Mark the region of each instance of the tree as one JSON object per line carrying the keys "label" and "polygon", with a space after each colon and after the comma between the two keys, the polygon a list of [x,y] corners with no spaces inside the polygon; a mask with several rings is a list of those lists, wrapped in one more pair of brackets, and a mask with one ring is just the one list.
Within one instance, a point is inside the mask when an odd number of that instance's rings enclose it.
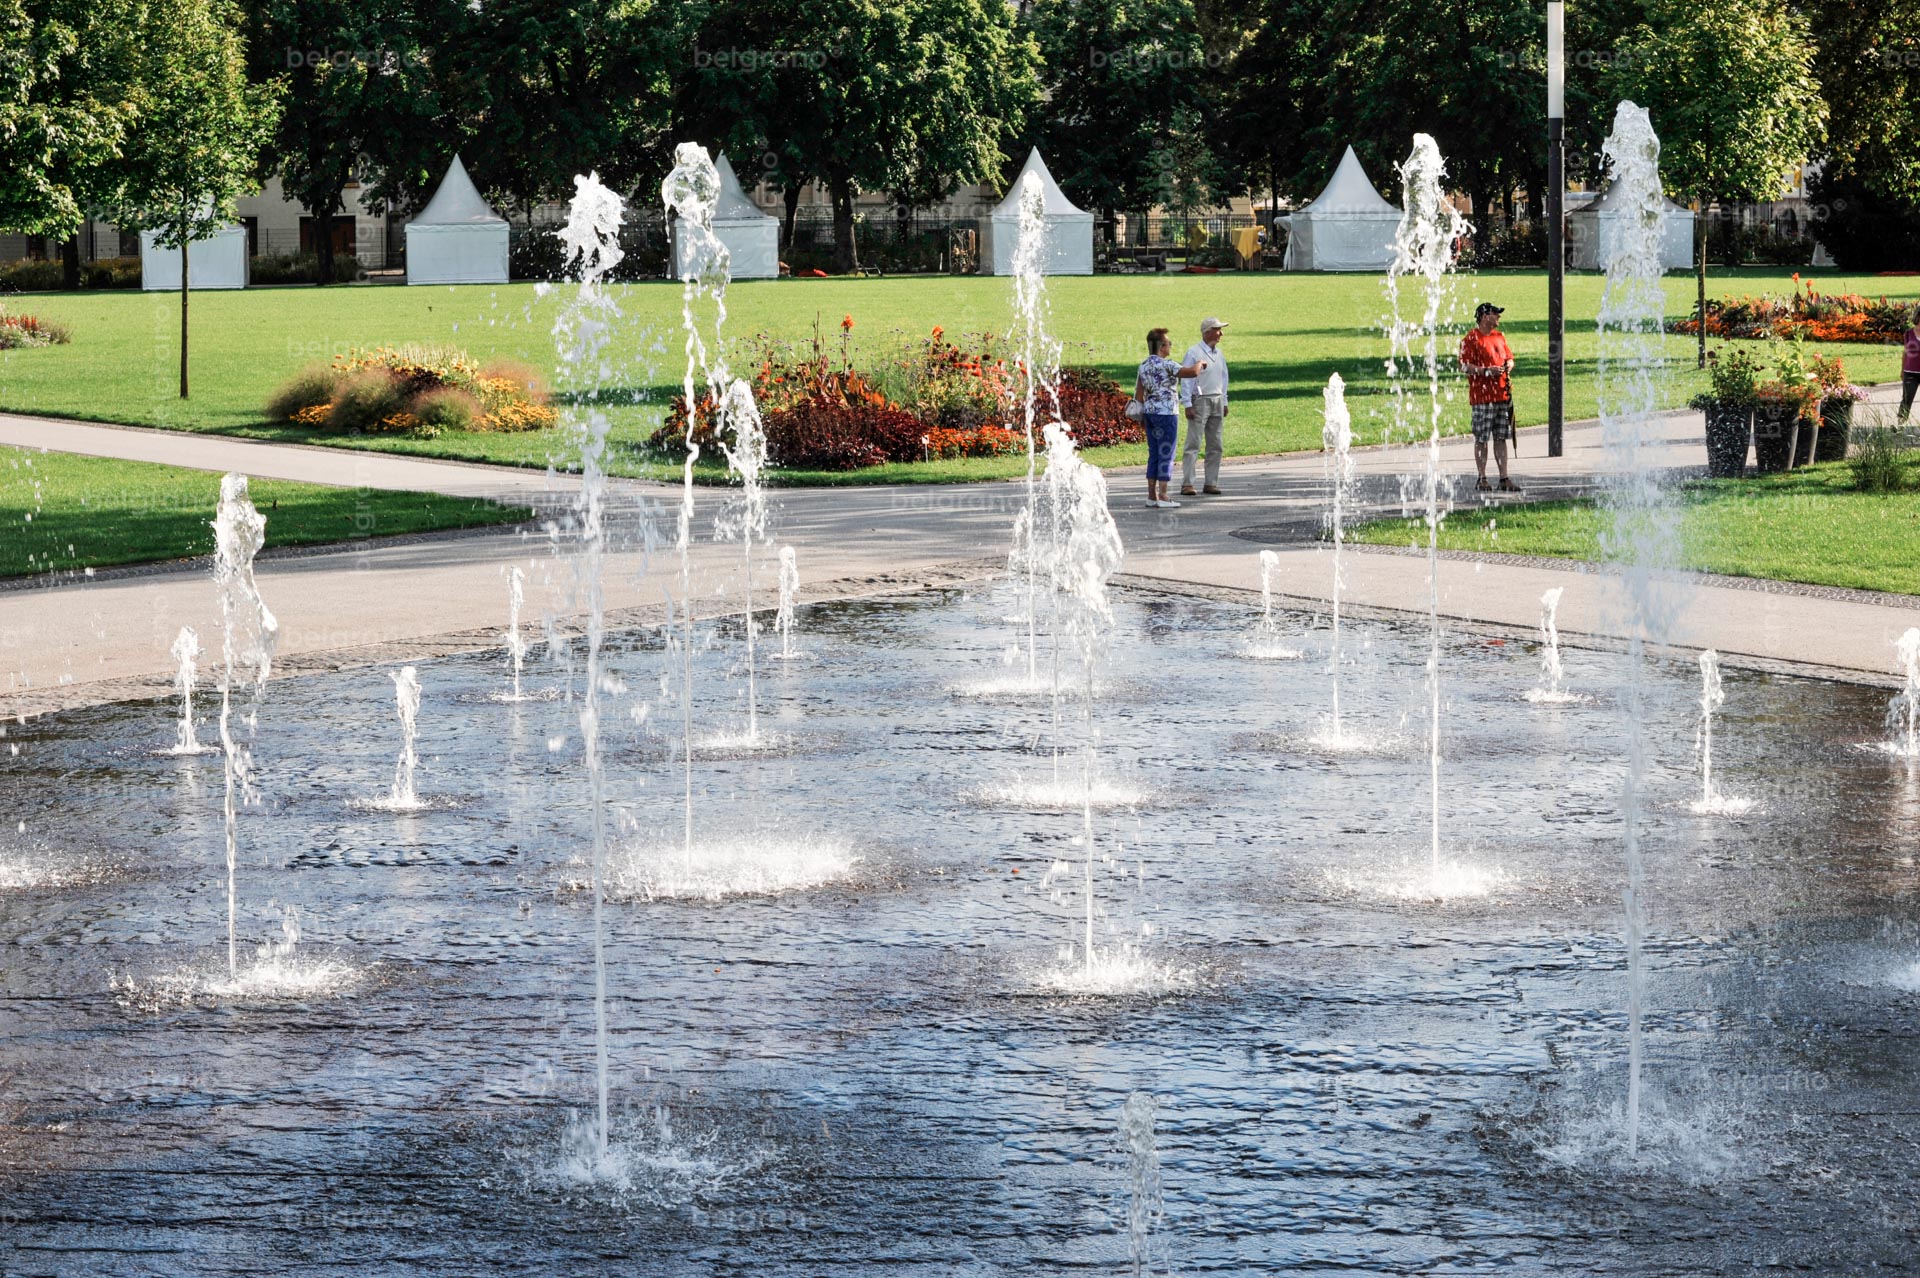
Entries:
{"label": "tree", "polygon": [[705,118],[719,137],[762,139],[791,175],[809,173],[826,184],[833,207],[836,270],[858,269],[853,212],[858,192],[911,190],[924,198],[943,198],[964,183],[992,181],[1006,161],[1003,146],[1023,124],[1035,91],[1037,51],[1016,29],[1012,10],[1001,0],[717,0],[697,32],[694,92],[720,99]]}
{"label": "tree", "polygon": [[1877,270],[1910,265],[1920,250],[1920,0],[1884,0],[1872,5],[1813,0],[1807,6],[1817,49],[1815,67],[1829,110],[1826,139],[1808,193],[1822,222],[1820,239],[1844,269]]}
{"label": "tree", "polygon": [[315,219],[316,284],[330,284],[334,277],[333,222],[344,209],[348,183],[369,178],[368,156],[405,148],[404,138],[432,136],[434,129],[427,70],[431,59],[413,0],[250,0],[246,29],[254,80],[282,79],[288,87],[267,166],[282,179],[283,189]]}
{"label": "tree", "polygon": [[133,63],[135,12],[129,0],[0,0],[0,227],[66,240],[67,286],[78,286],[78,230],[88,212],[101,201],[136,98]]}
{"label": "tree", "polygon": [[1657,0],[1648,7],[1648,22],[1631,34],[1614,71],[1617,94],[1647,108],[1660,142],[1664,185],[1697,203],[1696,261],[1700,367],[1706,364],[1706,210],[1713,201],[1757,201],[1777,198],[1795,165],[1803,163],[1820,140],[1826,111],[1812,67],[1813,51],[1807,20],[1780,0],[1721,0],[1703,7],[1686,0]]}
{"label": "tree", "polygon": [[273,133],[279,113],[280,85],[252,85],[245,75],[245,45],[237,29],[238,14],[226,0],[149,0],[138,42],[144,90],[136,123],[128,133],[117,173],[114,220],[127,227],[152,230],[156,245],[181,251],[180,398],[189,397],[188,355],[189,263],[190,244],[233,222],[235,198],[256,188],[256,159]]}
{"label": "tree", "polygon": [[1210,161],[1214,152],[1205,142],[1209,57],[1192,0],[1036,0],[1026,19],[1043,59],[1042,88],[1045,104],[1029,133],[1065,192],[1081,205],[1097,211],[1110,224],[1118,211],[1142,211],[1169,200],[1189,207],[1203,201],[1223,175]]}

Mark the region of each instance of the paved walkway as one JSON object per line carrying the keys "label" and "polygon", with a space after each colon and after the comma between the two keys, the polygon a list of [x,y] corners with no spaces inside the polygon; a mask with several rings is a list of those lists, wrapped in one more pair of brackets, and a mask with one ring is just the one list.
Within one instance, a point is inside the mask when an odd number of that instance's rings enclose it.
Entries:
{"label": "paved walkway", "polygon": [[[544,535],[502,532],[396,545],[374,541],[329,551],[262,559],[261,590],[282,622],[281,652],[293,660],[498,627],[504,621],[506,566],[517,562],[529,570],[528,615],[570,615],[570,564]],[[166,651],[182,623],[216,634],[215,596],[203,568],[183,568],[0,593],[0,714],[113,698],[127,681],[164,677],[173,665]],[[1109,472],[1112,500],[1132,575],[1208,588],[1257,589],[1261,543],[1279,539],[1281,593],[1309,604],[1326,600],[1331,581],[1329,551],[1309,540],[1319,527],[1326,494],[1321,457],[1311,455],[1230,461],[1223,475],[1226,496],[1191,500],[1177,513],[1146,510],[1139,469]],[[795,546],[804,579],[850,586],[871,580],[903,583],[965,563],[975,571],[1003,557],[1023,487],[1017,483],[777,491],[773,542]],[[0,415],[0,442],[348,485],[490,496],[551,507],[570,495],[576,480],[544,473],[157,431],[124,430]],[[1672,639],[1681,646],[1715,646],[1735,661],[1802,663],[1880,680],[1890,672],[1894,639],[1920,616],[1907,601],[1846,600],[1699,585]],[[1559,621],[1568,642],[1620,633],[1606,578],[1582,568],[1443,560],[1439,573],[1440,610],[1461,622],[1532,628],[1545,589],[1564,587]],[[673,490],[636,480],[614,485],[616,548],[607,566],[607,604],[616,610],[655,607],[677,586],[671,550]],[[1532,493],[1587,488],[1607,469],[1598,425],[1570,424],[1565,457],[1546,459],[1544,432],[1526,431],[1516,474]],[[1347,598],[1360,606],[1425,612],[1427,589],[1425,558],[1367,552],[1349,556]],[[736,594],[743,567],[740,548],[711,542],[712,521],[727,492],[704,488],[697,493],[696,591],[710,609]],[[1417,497],[1426,450],[1403,446],[1357,451],[1361,501],[1372,510],[1399,509],[1402,491]],[[1700,416],[1679,411],[1659,418],[1655,464],[1697,468],[1705,459]],[[1441,464],[1465,506],[1473,503],[1470,439],[1442,443]],[[775,580],[774,546],[761,546],[753,570],[764,591]]]}

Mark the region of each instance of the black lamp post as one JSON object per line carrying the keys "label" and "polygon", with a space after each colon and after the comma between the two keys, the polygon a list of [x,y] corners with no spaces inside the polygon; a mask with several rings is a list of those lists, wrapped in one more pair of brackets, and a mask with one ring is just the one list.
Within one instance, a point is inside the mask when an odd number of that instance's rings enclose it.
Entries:
{"label": "black lamp post", "polygon": [[1564,268],[1565,259],[1563,207],[1565,147],[1564,128],[1564,3],[1560,0],[1549,0],[1547,7],[1548,141],[1546,206],[1548,270],[1549,385],[1548,390],[1548,455],[1559,458],[1564,451],[1564,385],[1565,361]]}

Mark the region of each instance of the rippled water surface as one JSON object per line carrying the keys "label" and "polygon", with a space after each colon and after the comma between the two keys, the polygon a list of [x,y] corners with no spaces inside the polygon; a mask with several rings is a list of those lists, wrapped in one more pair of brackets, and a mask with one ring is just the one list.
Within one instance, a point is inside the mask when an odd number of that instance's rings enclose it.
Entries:
{"label": "rippled water surface", "polygon": [[[1730,671],[1715,740],[1717,782],[1756,806],[1742,818],[1695,816],[1693,667],[1660,667],[1654,681],[1649,1133],[1643,1163],[1626,1167],[1616,1146],[1624,1070],[1619,831],[1621,657],[1569,650],[1570,706],[1531,705],[1536,650],[1459,633],[1445,644],[1445,877],[1437,891],[1427,864],[1421,631],[1381,623],[1350,628],[1344,723],[1376,748],[1335,755],[1311,743],[1327,700],[1324,622],[1282,617],[1303,661],[1248,661],[1253,608],[1127,595],[1099,697],[1099,939],[1169,979],[1146,993],[1060,994],[1060,951],[1082,928],[1080,814],[1058,802],[1080,779],[1076,733],[1056,765],[1047,700],[1004,695],[1011,588],[803,610],[800,659],[761,670],[763,750],[723,748],[745,723],[738,631],[716,631],[700,653],[698,839],[811,885],[768,895],[670,891],[683,833],[666,655],[647,634],[617,644],[609,764],[625,889],[608,908],[616,1178],[580,1177],[574,1112],[591,1108],[592,982],[584,781],[565,665],[534,659],[527,687],[552,698],[504,705],[501,655],[420,663],[421,813],[369,810],[390,783],[398,734],[383,670],[276,682],[262,711],[256,753],[263,803],[243,814],[239,934],[260,986],[226,988],[219,759],[160,757],[175,728],[169,703],[120,705],[8,726],[0,784],[0,1273],[330,1274],[429,1266],[441,1272],[956,1275],[1130,1271],[1121,1104],[1136,1089],[1155,1095],[1165,1209],[1151,1245],[1156,1269],[1190,1273],[1680,1273],[1919,1268],[1920,771],[1857,745],[1879,735],[1885,693]],[[1003,696],[954,694],[998,680]]]}

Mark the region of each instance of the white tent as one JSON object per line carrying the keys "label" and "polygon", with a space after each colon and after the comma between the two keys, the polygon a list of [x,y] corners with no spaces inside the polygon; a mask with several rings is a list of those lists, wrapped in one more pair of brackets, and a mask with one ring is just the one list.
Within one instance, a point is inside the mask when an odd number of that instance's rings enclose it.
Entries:
{"label": "white tent", "polygon": [[1046,248],[1042,273],[1049,275],[1091,275],[1093,268],[1093,215],[1074,206],[1054,180],[1036,147],[1011,186],[1008,195],[981,224],[979,252],[980,273],[1005,276],[1013,273],[1013,260],[1019,239],[1020,197],[1026,174],[1035,173],[1043,186],[1046,229]]}
{"label": "white tent", "polygon": [[1350,145],[1323,191],[1312,203],[1279,220],[1290,229],[1282,267],[1287,270],[1349,271],[1383,271],[1393,259],[1393,239],[1402,212],[1379,195]]}
{"label": "white tent", "polygon": [[508,279],[509,236],[508,223],[493,212],[481,197],[456,154],[438,189],[418,216],[405,225],[407,284],[505,283]]}
{"label": "white tent", "polygon": [[[726,156],[723,152],[714,161],[720,185],[712,226],[715,235],[729,251],[729,277],[734,280],[776,278],[779,272],[779,219],[762,212],[745,193]],[[681,236],[672,235],[672,278],[684,278],[690,269],[683,257]]]}
{"label": "white tent", "polygon": [[[1613,196],[1619,188],[1616,184],[1611,186],[1599,198],[1567,214],[1569,264],[1575,269],[1588,270],[1604,269],[1613,244],[1629,214],[1619,207]],[[1662,267],[1667,270],[1688,270],[1694,263],[1694,212],[1666,199],[1662,233]]]}
{"label": "white tent", "polygon": [[[189,285],[193,290],[246,288],[250,278],[250,261],[247,230],[237,223],[218,230],[209,237],[193,241],[188,252]],[[154,231],[141,231],[140,238],[142,289],[149,291],[177,291],[181,285],[181,254],[179,249],[156,246]]]}

